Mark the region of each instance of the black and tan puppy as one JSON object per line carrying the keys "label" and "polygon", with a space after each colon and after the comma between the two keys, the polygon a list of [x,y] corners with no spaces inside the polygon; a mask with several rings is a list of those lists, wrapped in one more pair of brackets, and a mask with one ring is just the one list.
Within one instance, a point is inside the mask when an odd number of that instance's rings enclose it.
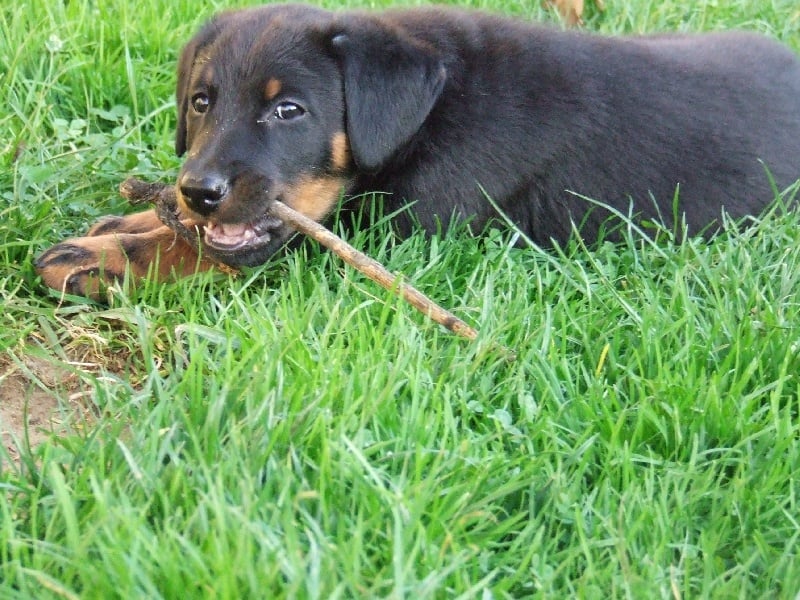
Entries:
{"label": "black and tan puppy", "polygon": [[[430,8],[377,13],[332,13],[306,6],[279,5],[221,14],[204,27],[184,50],[178,67],[176,151],[187,156],[177,181],[182,218],[205,227],[204,243],[233,266],[262,264],[290,238],[290,230],[269,214],[275,198],[322,222],[342,199],[370,192],[385,192],[384,210],[399,213],[394,222],[402,233],[418,225],[430,231],[454,218],[468,219],[476,232],[498,216],[495,205],[538,243],[567,239],[575,223],[588,241],[595,237],[610,213],[579,197],[583,195],[623,211],[672,223],[674,217],[685,219],[692,234],[720,222],[722,210],[735,217],[758,212],[774,197],[769,178],[781,189],[800,178],[800,61],[791,51],[764,37],[743,33],[612,38],[553,30],[480,13]],[[148,212],[123,218],[106,218],[84,237],[57,244],[36,261],[46,284],[78,294],[94,292],[93,276],[120,277],[128,260],[134,275],[144,275],[158,255],[158,276],[191,271],[198,266],[197,254]]]}

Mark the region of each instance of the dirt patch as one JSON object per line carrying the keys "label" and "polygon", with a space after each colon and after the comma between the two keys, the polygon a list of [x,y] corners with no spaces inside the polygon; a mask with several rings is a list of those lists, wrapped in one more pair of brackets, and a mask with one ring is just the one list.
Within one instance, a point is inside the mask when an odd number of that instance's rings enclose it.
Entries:
{"label": "dirt patch", "polygon": [[33,449],[54,434],[62,435],[83,426],[93,418],[89,406],[87,385],[82,382],[75,368],[52,359],[27,356],[17,361],[4,357],[0,358],[0,438],[10,458],[15,461],[19,456],[20,448],[29,445]]}

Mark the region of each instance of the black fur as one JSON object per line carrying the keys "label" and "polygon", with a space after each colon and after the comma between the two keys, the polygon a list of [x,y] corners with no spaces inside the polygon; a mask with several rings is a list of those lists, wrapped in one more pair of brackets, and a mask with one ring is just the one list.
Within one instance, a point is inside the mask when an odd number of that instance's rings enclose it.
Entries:
{"label": "black fur", "polygon": [[[297,181],[339,181],[346,196],[385,191],[384,210],[393,212],[412,202],[412,213],[396,217],[397,228],[406,233],[417,222],[430,232],[453,217],[468,219],[479,230],[498,215],[487,195],[535,242],[565,241],[576,223],[587,240],[593,240],[609,214],[579,196],[583,195],[627,213],[660,220],[672,227],[673,215],[686,220],[690,233],[714,230],[723,210],[734,217],[757,213],[774,197],[768,172],[781,189],[800,178],[800,61],[790,50],[767,38],[745,33],[612,38],[551,29],[476,12],[430,8],[373,13],[331,13],[307,6],[279,5],[223,14],[207,25],[185,49],[179,67],[177,152],[189,154],[178,182],[185,185],[184,208],[219,224],[258,223],[273,200],[300,197]],[[261,263],[285,241],[290,232],[273,224],[264,240],[229,248],[226,261],[233,265]],[[350,152],[346,164],[332,165],[331,142],[338,132],[346,132]],[[307,112],[292,121],[277,120],[279,102],[299,103]],[[328,188],[317,217],[324,219],[336,204]],[[280,83],[280,93],[266,100],[263,92],[272,78]],[[679,187],[677,211],[673,205]]]}

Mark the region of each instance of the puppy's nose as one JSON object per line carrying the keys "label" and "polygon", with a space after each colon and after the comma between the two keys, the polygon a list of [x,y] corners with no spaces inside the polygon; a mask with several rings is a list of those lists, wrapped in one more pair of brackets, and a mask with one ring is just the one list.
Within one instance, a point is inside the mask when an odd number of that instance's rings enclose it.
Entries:
{"label": "puppy's nose", "polygon": [[201,177],[195,177],[189,174],[184,174],[179,181],[180,191],[191,209],[204,216],[209,216],[217,209],[224,199],[228,191],[228,181],[219,175],[205,175]]}

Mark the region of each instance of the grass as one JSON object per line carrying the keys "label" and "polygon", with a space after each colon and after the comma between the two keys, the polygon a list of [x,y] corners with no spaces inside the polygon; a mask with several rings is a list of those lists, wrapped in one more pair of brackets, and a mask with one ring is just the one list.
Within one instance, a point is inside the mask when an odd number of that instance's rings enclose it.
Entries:
{"label": "grass", "polygon": [[[109,306],[61,301],[39,284],[30,262],[37,253],[102,214],[129,210],[112,190],[129,173],[155,179],[174,175],[179,163],[171,153],[175,52],[212,9],[184,1],[106,2],[36,0],[4,8],[0,19],[0,212],[0,348],[5,379],[25,372],[31,402],[44,391],[58,400],[61,432],[34,448],[18,435],[1,462],[0,589],[6,598],[331,598],[335,597],[482,598],[557,597],[794,598],[800,589],[800,303],[800,216],[777,205],[772,212],[711,242],[630,229],[622,243],[587,249],[575,244],[559,252],[514,247],[506,233],[475,239],[456,229],[436,238],[393,241],[380,223],[351,240],[482,331],[475,345],[454,338],[313,245],[237,277],[204,274],[178,284],[112,289]],[[701,2],[609,0],[603,14],[588,8],[587,27],[607,33],[745,28],[767,32],[800,50],[800,12],[792,1]],[[485,0],[471,4],[531,18],[548,18],[539,6]],[[30,357],[49,362],[68,374],[54,386],[27,367]],[[518,359],[508,363],[496,343],[516,349]],[[75,403],[92,409],[87,421],[74,416]]]}

